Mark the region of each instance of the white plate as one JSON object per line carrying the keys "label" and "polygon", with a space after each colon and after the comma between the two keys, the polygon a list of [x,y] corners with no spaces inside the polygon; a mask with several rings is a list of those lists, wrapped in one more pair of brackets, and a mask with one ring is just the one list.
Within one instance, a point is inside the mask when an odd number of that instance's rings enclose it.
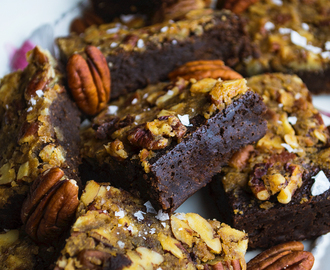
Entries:
{"label": "white plate", "polygon": [[[71,20],[80,13],[80,8],[76,6],[82,1],[84,6],[88,0],[73,0],[69,1],[63,0],[50,0],[46,1],[42,0],[2,0],[0,11],[0,24],[2,27],[0,43],[0,78],[9,72],[9,60],[8,55],[13,47],[17,48],[21,46],[24,40],[31,36],[34,30],[43,24],[48,24],[53,27],[53,33],[54,37],[68,35],[68,26]],[[219,219],[216,207],[212,201],[205,187],[187,200],[176,212],[195,212],[206,218],[215,218]],[[313,252],[316,259],[313,270],[320,270],[328,269],[330,264],[330,235],[321,237],[316,243],[312,241],[304,241],[305,249]],[[314,96],[314,105],[319,109],[330,112],[330,95]],[[247,261],[256,255],[260,250],[255,251],[249,251],[246,256]],[[324,117],[326,125],[330,125],[330,117]],[[317,248],[312,248],[316,245]]]}

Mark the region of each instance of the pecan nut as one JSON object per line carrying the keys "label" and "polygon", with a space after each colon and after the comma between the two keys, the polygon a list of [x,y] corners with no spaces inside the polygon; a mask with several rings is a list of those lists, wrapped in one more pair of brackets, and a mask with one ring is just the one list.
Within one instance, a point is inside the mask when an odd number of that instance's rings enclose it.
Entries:
{"label": "pecan nut", "polygon": [[183,65],[176,69],[172,72],[168,76],[171,81],[175,81],[179,77],[184,78],[182,79],[188,80],[192,78],[199,80],[206,78],[212,78],[216,79],[220,78],[224,80],[240,79],[243,78],[241,75],[227,66],[225,66],[224,62],[220,60],[201,60],[189,62]]}
{"label": "pecan nut", "polygon": [[105,58],[99,49],[94,46],[86,46],[85,51],[87,57],[87,61],[80,54],[75,54],[71,56],[67,64],[68,82],[72,95],[78,106],[83,112],[89,115],[94,115],[104,108],[109,100],[110,97],[111,87],[110,71]]}
{"label": "pecan nut", "polygon": [[235,260],[219,262],[213,265],[208,265],[208,269],[213,270],[241,270],[243,269],[241,263],[239,259],[235,259]]}
{"label": "pecan nut", "polygon": [[239,14],[243,13],[249,6],[257,2],[259,0],[226,0],[223,7],[230,10],[234,13]]}
{"label": "pecan nut", "polygon": [[279,270],[290,269],[297,270],[302,269],[307,270],[311,270],[314,263],[314,258],[312,253],[304,251],[304,245],[300,242],[292,241],[275,246],[261,253],[251,260],[247,265],[247,270]]}
{"label": "pecan nut", "polygon": [[41,243],[49,243],[54,240],[64,232],[68,227],[74,215],[79,202],[78,199],[78,187],[75,181],[66,179],[61,180],[65,173],[59,168],[53,168],[46,171],[35,180],[31,186],[29,194],[23,204],[21,212],[21,218],[24,225],[26,233],[34,240]]}

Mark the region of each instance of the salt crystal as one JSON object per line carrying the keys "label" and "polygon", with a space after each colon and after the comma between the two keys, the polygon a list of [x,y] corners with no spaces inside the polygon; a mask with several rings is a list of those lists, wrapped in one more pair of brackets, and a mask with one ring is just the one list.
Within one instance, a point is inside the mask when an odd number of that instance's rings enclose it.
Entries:
{"label": "salt crystal", "polygon": [[120,20],[125,23],[128,23],[133,20],[136,16],[137,15],[132,14],[128,14],[126,15],[120,15]]}
{"label": "salt crystal", "polygon": [[321,169],[317,175],[312,177],[315,181],[311,189],[311,193],[313,196],[317,196],[322,194],[330,188],[330,184],[328,179],[324,172]]}
{"label": "salt crystal", "polygon": [[272,2],[276,5],[281,6],[283,4],[282,0],[272,0]]}
{"label": "salt crystal", "polygon": [[287,28],[279,28],[279,33],[283,35],[286,34],[290,34],[292,30],[293,29]]}
{"label": "salt crystal", "polygon": [[153,227],[150,231],[150,234],[154,234],[156,231],[155,227],[154,229]]}
{"label": "salt crystal", "polygon": [[85,119],[80,125],[80,129],[83,130],[87,128],[91,125],[91,122],[87,119]]}
{"label": "salt crystal", "polygon": [[307,45],[307,38],[302,36],[297,32],[293,30],[291,32],[291,37],[290,35],[292,43],[299,46],[304,47]]}
{"label": "salt crystal", "polygon": [[172,90],[168,90],[167,93],[167,95],[173,95],[174,93],[174,91]]}
{"label": "salt crystal", "polygon": [[293,125],[295,125],[297,121],[297,117],[295,116],[292,116],[288,117],[288,122]]}
{"label": "salt crystal", "polygon": [[139,101],[138,100],[137,98],[134,98],[131,103],[132,104],[134,105],[135,104]]}
{"label": "salt crystal", "polygon": [[119,248],[123,249],[125,247],[125,243],[119,240],[118,242],[117,240],[117,243],[119,247]]}
{"label": "salt crystal", "polygon": [[110,105],[109,107],[108,105],[108,109],[107,113],[110,114],[116,114],[118,110],[118,106],[112,105]]}
{"label": "salt crystal", "polygon": [[302,23],[302,28],[307,31],[309,30],[309,25],[306,23]]}
{"label": "salt crystal", "polygon": [[148,213],[158,214],[157,213],[157,212],[153,207],[150,201],[148,201],[144,204],[146,207],[147,214]]}
{"label": "salt crystal", "polygon": [[36,105],[36,100],[32,98],[30,100],[31,105]]}
{"label": "salt crystal", "polygon": [[275,27],[275,25],[271,22],[266,22],[264,26],[265,30],[269,31],[274,29]]}
{"label": "salt crystal", "polygon": [[189,117],[189,115],[187,114],[183,115],[178,115],[178,117],[181,122],[184,126],[192,126],[194,125],[190,124]]}
{"label": "salt crystal", "polygon": [[146,99],[148,97],[148,93],[146,93],[143,95],[143,99]]}
{"label": "salt crystal", "polygon": [[121,210],[117,212],[116,210],[115,215],[117,217],[119,217],[119,219],[123,218],[125,215],[124,209],[123,211],[121,208]]}
{"label": "salt crystal", "polygon": [[278,120],[277,122],[278,124],[282,124],[282,121]]}
{"label": "salt crystal", "polygon": [[294,149],[288,144],[284,143],[280,144],[290,153],[295,153],[302,152],[302,150],[300,149]]}
{"label": "salt crystal", "polygon": [[138,220],[139,221],[143,220],[144,218],[143,214],[147,214],[144,212],[139,210],[139,212],[138,210],[135,214],[134,212],[134,215]]}
{"label": "salt crystal", "polygon": [[330,59],[330,51],[324,51],[326,52],[322,52],[321,55],[323,59]]}
{"label": "salt crystal", "polygon": [[115,25],[117,26],[116,27],[107,29],[107,34],[113,34],[118,32],[120,28],[121,25],[119,23]]}
{"label": "salt crystal", "polygon": [[295,99],[300,99],[302,97],[301,93],[296,93],[295,95]]}
{"label": "salt crystal", "polygon": [[161,222],[162,226],[165,228],[166,227],[166,223],[165,222]]}
{"label": "salt crystal", "polygon": [[305,47],[307,50],[312,52],[316,54],[320,54],[322,51],[322,49],[318,47],[311,45],[307,44],[309,45],[306,45]]}
{"label": "salt crystal", "polygon": [[44,94],[42,90],[37,90],[36,93],[38,97],[42,97]]}
{"label": "salt crystal", "polygon": [[31,110],[34,108],[30,107],[27,109],[27,112],[33,111]]}
{"label": "salt crystal", "polygon": [[326,50],[330,51],[330,41],[325,42],[325,46],[324,44]]}
{"label": "salt crystal", "polygon": [[110,190],[110,186],[107,186],[106,189],[108,192]]}
{"label": "salt crystal", "polygon": [[168,30],[168,26],[164,26],[164,27],[160,29],[160,32],[164,33],[165,32]]}
{"label": "salt crystal", "polygon": [[177,40],[172,40],[172,44],[175,45],[178,43]]}
{"label": "salt crystal", "polygon": [[111,48],[113,48],[117,47],[118,43],[114,42],[113,41],[110,45]]}
{"label": "salt crystal", "polygon": [[141,39],[139,39],[137,43],[137,47],[141,49],[142,48],[144,47],[144,41]]}
{"label": "salt crystal", "polygon": [[280,102],[278,105],[279,108],[282,108],[283,106],[282,102],[281,104]]}
{"label": "salt crystal", "polygon": [[159,210],[157,215],[155,217],[161,221],[164,221],[169,219],[169,215],[166,213],[165,213],[161,210]]}

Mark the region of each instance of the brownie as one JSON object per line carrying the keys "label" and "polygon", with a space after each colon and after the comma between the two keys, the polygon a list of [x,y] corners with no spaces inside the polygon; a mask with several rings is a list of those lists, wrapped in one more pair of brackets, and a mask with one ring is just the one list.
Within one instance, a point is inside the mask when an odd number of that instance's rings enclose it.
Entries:
{"label": "brownie", "polygon": [[253,76],[248,81],[248,86],[262,96],[267,107],[266,115],[268,130],[265,136],[255,144],[247,146],[232,156],[228,166],[224,167],[221,173],[215,176],[210,186],[212,195],[225,222],[237,229],[246,231],[249,236],[249,248],[263,248],[287,241],[308,239],[330,232],[330,194],[329,185],[330,173],[329,166],[330,162],[329,133],[318,111],[313,107],[311,95],[302,80],[295,75],[273,74]]}
{"label": "brownie", "polygon": [[151,85],[144,89],[130,94],[110,103],[81,134],[83,147],[81,153],[85,163],[81,167],[81,173],[83,180],[93,179],[99,181],[109,181],[117,187],[121,187],[152,202],[155,207],[170,212],[176,209],[189,197],[209,182],[214,174],[218,173],[233,153],[245,145],[258,140],[265,134],[266,122],[261,118],[266,108],[260,96],[247,89],[244,79],[222,81],[208,78],[199,81],[193,80],[187,81],[180,79],[174,82]]}
{"label": "brownie", "polygon": [[192,10],[200,9],[209,7],[212,5],[212,1],[208,0],[126,0],[119,2],[115,0],[91,0],[92,6],[95,13],[99,16],[106,22],[112,22],[114,18],[123,16],[124,15],[128,15],[137,14],[146,16],[146,22],[160,22],[171,19],[177,19],[181,18],[188,12]]}
{"label": "brownie", "polygon": [[12,229],[17,228],[21,225],[20,212],[23,202],[26,197],[31,183],[43,172],[54,167],[60,167],[64,172],[66,177],[78,180],[79,148],[79,126],[80,122],[79,111],[75,105],[69,98],[64,88],[60,83],[61,77],[55,69],[55,62],[50,54],[37,47],[28,54],[29,65],[22,71],[18,71],[5,76],[0,82],[0,229]]}
{"label": "brownie", "polygon": [[287,0],[279,1],[265,0],[261,0],[251,6],[240,15],[248,20],[247,28],[252,40],[256,45],[260,52],[260,57],[252,57],[244,60],[239,70],[245,75],[252,76],[260,73],[271,72],[278,72],[296,74],[301,78],[313,94],[330,93],[330,22],[329,18],[330,10],[330,2],[321,0],[309,1],[302,0],[294,1]]}
{"label": "brownie", "polygon": [[157,212],[149,201],[145,202],[125,191],[113,187],[106,183],[99,184],[93,181],[89,181],[81,198],[76,222],[72,227],[71,234],[62,253],[56,264],[55,270],[68,269],[197,269],[247,269],[244,257],[247,246],[247,235],[243,232],[233,229],[227,225],[216,220],[207,220],[194,213],[178,213],[171,215],[166,214],[161,211]]}
{"label": "brownie", "polygon": [[185,18],[176,22],[170,21],[130,31],[121,25],[115,23],[89,27],[84,34],[78,35],[72,34],[71,36],[57,39],[57,43],[63,64],[66,64],[72,54],[77,53],[84,55],[84,48],[91,44],[98,47],[106,57],[111,73],[111,97],[114,98],[162,80],[167,80],[168,73],[186,62],[196,60],[221,59],[228,65],[232,67],[255,53],[254,49],[244,28],[244,22],[237,16],[227,11],[200,10],[188,13]]}

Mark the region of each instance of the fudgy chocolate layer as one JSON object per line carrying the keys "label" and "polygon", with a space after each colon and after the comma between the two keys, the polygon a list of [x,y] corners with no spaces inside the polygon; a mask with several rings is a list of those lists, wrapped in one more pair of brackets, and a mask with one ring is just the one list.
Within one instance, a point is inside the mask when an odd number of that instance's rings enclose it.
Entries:
{"label": "fudgy chocolate layer", "polygon": [[[314,181],[311,177],[320,171],[316,168],[311,168],[308,173],[303,174],[303,185],[294,195],[288,204],[282,204],[276,203],[276,197],[269,201],[274,203],[274,207],[267,210],[259,208],[260,201],[255,200],[253,194],[248,192],[243,189],[239,189],[234,193],[225,193],[223,187],[220,175],[215,176],[211,183],[210,188],[212,194],[218,207],[220,214],[223,220],[235,228],[243,230],[249,234],[249,248],[266,248],[284,242],[295,240],[303,240],[313,238],[329,232],[330,224],[330,190],[318,196],[311,196],[311,187]],[[323,170],[328,178],[330,177],[330,170]],[[242,214],[233,215],[234,210],[242,211]],[[304,202],[303,198],[310,198]]]}
{"label": "fudgy chocolate layer", "polygon": [[217,113],[208,120],[197,116],[190,121],[196,128],[190,130],[180,143],[172,145],[168,148],[158,151],[154,157],[150,159],[150,172],[146,173],[142,168],[138,159],[126,159],[122,161],[112,158],[111,163],[104,163],[100,165],[91,159],[85,160],[85,164],[81,167],[82,171],[81,175],[84,180],[94,179],[100,181],[110,181],[113,185],[123,188],[141,196],[144,200],[151,200],[156,208],[171,212],[177,208],[188,198],[201,188],[211,181],[211,177],[220,171],[222,166],[227,163],[232,154],[243,146],[256,141],[264,135],[266,130],[266,122],[260,118],[265,109],[261,97],[250,91],[234,101],[223,110]]}

